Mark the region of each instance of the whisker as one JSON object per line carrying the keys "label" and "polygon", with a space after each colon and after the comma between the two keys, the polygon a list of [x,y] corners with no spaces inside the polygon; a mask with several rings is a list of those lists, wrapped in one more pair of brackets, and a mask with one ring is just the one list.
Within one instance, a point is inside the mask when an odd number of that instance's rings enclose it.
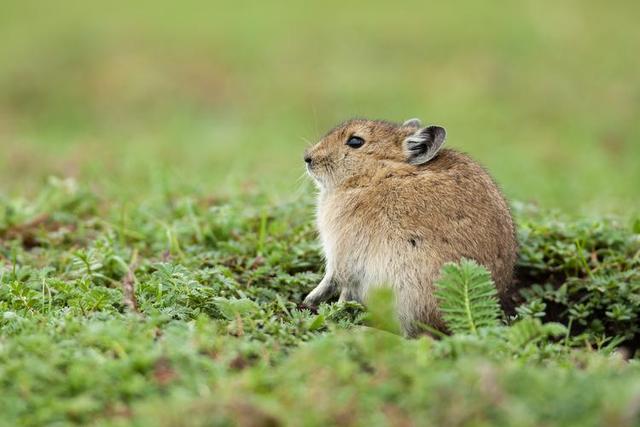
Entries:
{"label": "whisker", "polygon": [[308,173],[305,171],[301,173],[301,174],[296,180],[296,189],[294,192],[296,198],[300,198],[305,194],[307,189],[310,184],[309,180],[307,179]]}
{"label": "whisker", "polygon": [[315,142],[311,141],[305,137],[301,136],[298,137],[302,140],[302,141],[306,143],[306,148],[309,148],[315,144],[313,143]]}
{"label": "whisker", "polygon": [[307,172],[305,171],[304,173],[303,171],[300,175],[296,180],[296,182],[300,182],[301,181],[307,177]]}

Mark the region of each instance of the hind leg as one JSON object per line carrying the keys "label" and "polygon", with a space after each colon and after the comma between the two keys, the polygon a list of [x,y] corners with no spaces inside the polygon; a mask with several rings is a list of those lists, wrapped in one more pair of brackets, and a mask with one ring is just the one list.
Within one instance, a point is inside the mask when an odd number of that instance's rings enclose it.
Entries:
{"label": "hind leg", "polygon": [[417,292],[399,292],[396,301],[396,310],[398,319],[405,336],[410,337],[416,337],[425,333],[429,334],[433,329],[441,331],[445,331],[446,329],[438,309],[436,299],[430,294],[425,295]]}

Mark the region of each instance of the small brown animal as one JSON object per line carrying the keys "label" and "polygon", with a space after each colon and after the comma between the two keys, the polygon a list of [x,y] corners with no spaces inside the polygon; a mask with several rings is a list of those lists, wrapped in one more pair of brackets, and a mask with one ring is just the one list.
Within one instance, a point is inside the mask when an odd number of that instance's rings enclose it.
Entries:
{"label": "small brown animal", "polygon": [[395,291],[397,317],[406,335],[415,336],[421,332],[420,323],[444,330],[434,293],[434,284],[444,263],[459,260],[464,257],[475,260],[489,269],[500,294],[504,294],[510,284],[517,254],[517,244],[513,221],[507,204],[490,175],[467,155],[450,149],[441,149],[447,133],[439,126],[422,127],[419,120],[411,119],[402,124],[359,119],[345,122],[332,130],[315,145],[306,151],[304,157],[308,171],[319,187],[317,210],[317,224],[326,261],[325,276],[316,288],[305,298],[304,303],[312,306],[339,294],[340,301],[353,300],[366,303],[368,294],[376,287],[389,286]]}

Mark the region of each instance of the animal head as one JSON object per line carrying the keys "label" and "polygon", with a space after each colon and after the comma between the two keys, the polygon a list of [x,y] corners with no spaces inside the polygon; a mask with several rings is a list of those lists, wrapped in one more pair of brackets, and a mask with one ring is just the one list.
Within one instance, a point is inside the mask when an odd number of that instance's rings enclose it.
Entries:
{"label": "animal head", "polygon": [[384,165],[402,164],[408,167],[419,167],[426,164],[435,157],[445,141],[446,133],[444,128],[437,126],[423,127],[418,119],[410,119],[402,124],[373,120],[356,119],[342,123],[328,133],[316,144],[305,151],[304,158],[309,173],[321,188],[330,189],[352,180],[374,175]]}

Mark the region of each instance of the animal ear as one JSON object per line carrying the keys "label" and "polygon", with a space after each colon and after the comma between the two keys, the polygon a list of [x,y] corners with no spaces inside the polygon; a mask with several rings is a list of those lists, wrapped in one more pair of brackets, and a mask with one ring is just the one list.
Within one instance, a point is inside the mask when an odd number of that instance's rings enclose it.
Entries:
{"label": "animal ear", "polygon": [[402,125],[402,127],[412,127],[417,128],[421,127],[421,120],[417,118],[413,118],[405,121]]}
{"label": "animal ear", "polygon": [[404,150],[407,156],[407,160],[410,164],[417,165],[423,164],[434,158],[441,148],[446,139],[446,132],[444,128],[437,126],[430,126],[421,128],[404,140]]}

